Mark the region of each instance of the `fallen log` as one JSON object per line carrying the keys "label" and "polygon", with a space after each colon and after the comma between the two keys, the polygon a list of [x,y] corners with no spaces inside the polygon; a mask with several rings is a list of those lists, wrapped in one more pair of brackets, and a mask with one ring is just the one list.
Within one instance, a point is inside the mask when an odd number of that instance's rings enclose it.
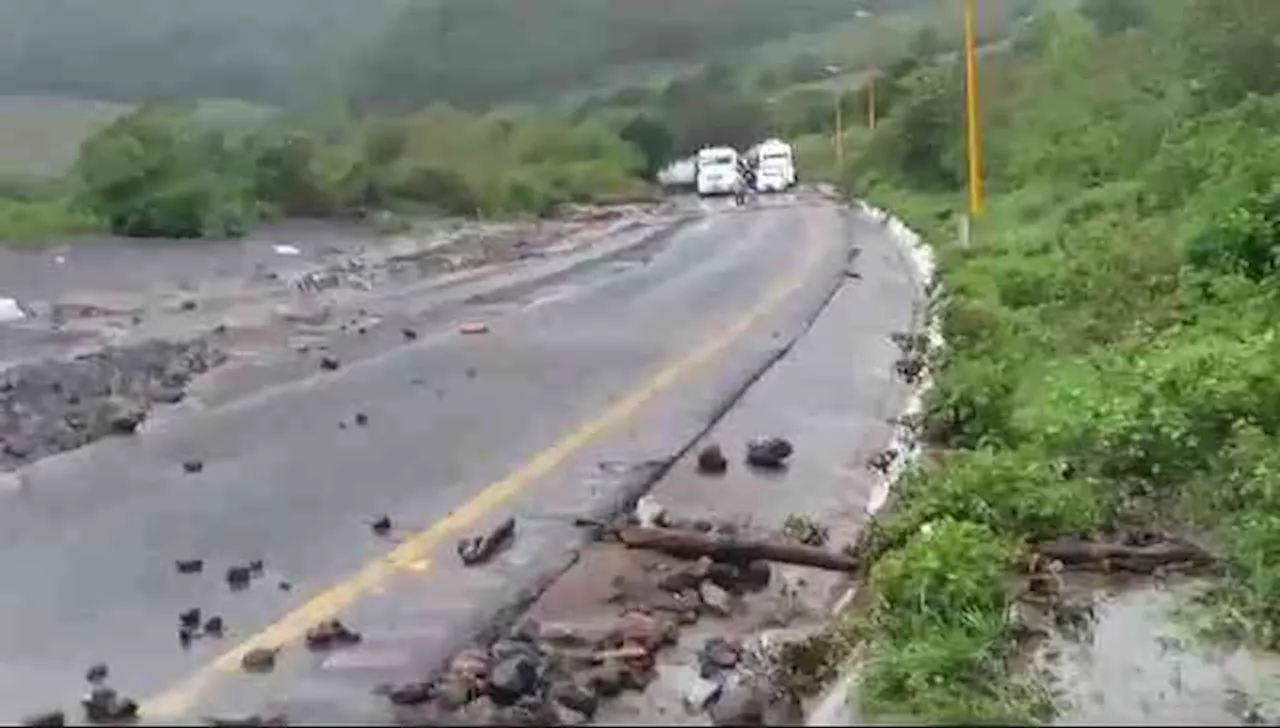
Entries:
{"label": "fallen log", "polygon": [[514,539],[515,533],[515,518],[509,517],[499,524],[490,532],[482,536],[477,536],[461,539],[458,543],[456,549],[458,556],[465,566],[473,566],[486,563],[501,549]]}
{"label": "fallen log", "polygon": [[1067,567],[1085,568],[1089,567],[1149,574],[1162,567],[1187,566],[1200,567],[1213,565],[1218,561],[1212,554],[1197,545],[1179,540],[1166,540],[1146,545],[1134,545],[1119,543],[1103,543],[1073,539],[1064,539],[1039,546],[1038,552],[1043,560],[1050,561],[1057,560]]}
{"label": "fallen log", "polygon": [[745,539],[696,531],[638,527],[634,526],[618,529],[619,540],[628,547],[658,551],[682,558],[709,557],[715,561],[743,563],[760,560],[793,564],[836,571],[853,572],[859,568],[861,560],[844,553],[831,552],[826,549],[791,543]]}

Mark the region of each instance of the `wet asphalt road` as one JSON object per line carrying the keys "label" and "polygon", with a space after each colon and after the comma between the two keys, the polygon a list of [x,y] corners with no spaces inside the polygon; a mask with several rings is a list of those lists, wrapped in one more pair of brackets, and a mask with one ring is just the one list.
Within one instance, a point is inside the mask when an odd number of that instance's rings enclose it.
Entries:
{"label": "wet asphalt road", "polygon": [[[778,337],[797,332],[843,274],[851,229],[839,207],[811,200],[805,204],[710,215],[680,229],[640,265],[596,267],[549,290],[490,300],[459,320],[483,316],[492,328],[485,336],[457,336],[455,320],[351,366],[189,415],[175,416],[137,438],[112,440],[35,465],[22,491],[0,492],[0,708],[8,719],[59,705],[74,711],[87,665],[106,660],[119,691],[173,711],[156,720],[186,720],[288,694],[302,703],[342,694],[367,695],[373,679],[409,678],[457,636],[453,621],[473,616],[502,584],[470,585],[493,575],[457,569],[451,550],[456,531],[507,511],[540,515],[521,536],[520,568],[535,568],[543,550],[558,551],[573,535],[562,523],[601,490],[584,475],[600,460],[636,461],[693,438],[748,370],[765,359]],[[348,657],[348,669],[301,657],[266,678],[236,675],[237,650],[296,639],[301,625],[336,610],[366,634],[365,658]],[[178,613],[193,606],[226,619],[228,636],[182,650],[177,639]],[[403,526],[402,539],[429,528],[418,549],[404,547],[391,565],[378,561],[394,545],[371,534],[367,521],[385,512]],[[247,591],[232,594],[221,578],[228,565],[265,559],[267,574]],[[177,575],[174,559],[204,558],[204,575]],[[180,464],[191,457],[205,461],[203,473],[185,474]],[[359,411],[368,414],[369,426],[339,428]],[[312,720],[342,720],[340,714],[320,708]]]}

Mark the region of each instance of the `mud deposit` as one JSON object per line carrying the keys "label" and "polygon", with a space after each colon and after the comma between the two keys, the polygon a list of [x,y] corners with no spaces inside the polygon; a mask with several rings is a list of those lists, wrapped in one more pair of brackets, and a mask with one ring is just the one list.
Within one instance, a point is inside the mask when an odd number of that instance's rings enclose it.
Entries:
{"label": "mud deposit", "polygon": [[1179,581],[1161,585],[1152,580],[1134,581],[1109,580],[1098,577],[1067,584],[1074,593],[1094,596],[1094,619],[1087,629],[1069,636],[1057,631],[1036,652],[1037,667],[1043,670],[1059,702],[1059,725],[1239,725],[1274,724],[1280,717],[1280,656],[1256,653],[1235,646],[1211,645],[1195,639],[1176,612],[1204,588],[1203,581]]}
{"label": "mud deposit", "polygon": [[133,346],[106,349],[67,360],[48,360],[18,365],[0,373],[0,471],[12,470],[46,456],[68,451],[112,435],[127,435],[136,431],[154,405],[181,402],[193,377],[223,363],[227,356],[208,339],[200,338],[185,342],[153,341]]}

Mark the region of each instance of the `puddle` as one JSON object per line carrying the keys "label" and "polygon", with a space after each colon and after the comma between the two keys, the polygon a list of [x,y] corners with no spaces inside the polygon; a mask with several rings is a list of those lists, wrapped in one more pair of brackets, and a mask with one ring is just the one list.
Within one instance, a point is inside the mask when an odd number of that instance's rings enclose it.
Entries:
{"label": "puddle", "polygon": [[1280,656],[1193,640],[1188,628],[1176,619],[1176,610],[1203,589],[1203,582],[1191,581],[1159,586],[1149,582],[1124,584],[1094,580],[1087,583],[1069,585],[1069,589],[1095,590],[1095,620],[1090,634],[1075,640],[1056,635],[1045,642],[1036,655],[1037,666],[1046,673],[1059,701],[1059,725],[1259,725],[1280,719]]}

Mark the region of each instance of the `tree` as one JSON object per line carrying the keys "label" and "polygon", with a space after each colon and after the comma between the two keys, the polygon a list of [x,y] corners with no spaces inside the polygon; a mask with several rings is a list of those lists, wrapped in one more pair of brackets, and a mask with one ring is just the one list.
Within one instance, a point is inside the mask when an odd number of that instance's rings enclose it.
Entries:
{"label": "tree", "polygon": [[190,110],[153,107],[145,107],[120,119],[85,142],[75,169],[80,183],[79,202],[106,222],[114,233],[138,237],[165,237],[184,238],[243,234],[255,212],[252,181],[243,153],[229,147],[222,135],[200,130],[191,120]]}
{"label": "tree", "polygon": [[671,129],[664,123],[650,114],[639,114],[632,118],[621,130],[619,134],[622,139],[636,147],[644,159],[644,170],[646,177],[651,178],[666,164],[673,158],[675,150],[675,140]]}
{"label": "tree", "polygon": [[1082,0],[1080,11],[1105,36],[1125,31],[1140,26],[1146,22],[1149,14],[1146,0]]}

